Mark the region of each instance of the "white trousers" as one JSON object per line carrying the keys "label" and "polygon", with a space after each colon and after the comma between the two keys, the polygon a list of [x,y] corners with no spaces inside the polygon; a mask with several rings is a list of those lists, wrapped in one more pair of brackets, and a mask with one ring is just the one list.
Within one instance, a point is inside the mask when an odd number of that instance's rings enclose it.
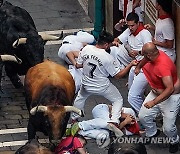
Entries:
{"label": "white trousers", "polygon": [[[69,60],[66,55],[69,51],[78,51],[82,49],[83,47],[83,43],[87,43],[90,44],[94,42],[95,40],[94,36],[90,34],[87,32],[81,30],[77,32],[76,35],[69,35],[67,36],[63,39],[61,47],[59,48],[58,55],[61,59],[65,60],[68,64],[72,64]],[[63,42],[67,42],[65,43],[63,45]]]}
{"label": "white trousers", "polygon": [[[107,129],[107,125],[110,120],[109,115],[109,109],[107,104],[99,104],[95,106],[92,111],[93,119],[85,121],[80,122],[78,123],[81,130],[79,133],[84,136],[92,138],[97,138],[98,135],[104,137],[104,136],[108,138],[109,136],[109,131]],[[124,108],[123,106],[122,110],[125,114],[126,113],[133,115],[136,119],[134,111],[130,108]]]}
{"label": "white trousers", "polygon": [[111,50],[110,54],[116,59],[118,60],[121,66],[121,69],[123,69],[134,59],[130,57],[127,50],[125,49],[124,45],[119,45],[119,47],[113,46],[110,48]]}
{"label": "white trousers", "polygon": [[128,101],[132,107],[136,110],[137,113],[139,113],[139,111],[145,98],[144,95],[145,89],[147,88],[148,82],[142,70],[141,70],[139,74],[137,75],[134,73],[135,67],[132,67],[129,73],[128,84],[128,90],[129,88],[128,97]]}
{"label": "white trousers", "polygon": [[58,56],[59,57],[65,61],[66,63],[71,64],[72,64],[69,60],[67,56],[66,55],[68,52],[73,51],[79,51],[83,48],[83,44],[80,42],[72,42],[74,43],[70,43],[62,44],[60,48],[59,47]]}
{"label": "white trousers", "polygon": [[[84,87],[83,85],[82,85],[74,102],[74,106],[84,111],[84,107],[86,99],[91,95],[99,95],[104,97],[110,101],[111,103],[112,101],[112,114],[111,121],[119,123],[119,118],[121,115],[121,111],[123,104],[123,99],[118,89],[111,83],[110,83],[109,87],[104,91],[98,91],[98,89],[92,93],[93,92],[88,92]],[[76,119],[79,118],[79,115],[72,113],[71,116],[72,119]]]}
{"label": "white trousers", "polygon": [[81,82],[82,80],[82,68],[76,69],[78,68],[74,68],[76,67],[72,65],[69,65],[69,69],[68,70],[72,76],[75,82],[75,89],[76,87],[75,92],[76,93],[79,91],[82,84]]}
{"label": "white trousers", "polygon": [[174,63],[176,59],[176,53],[172,51],[164,51],[169,57]]}
{"label": "white trousers", "polygon": [[[177,115],[179,111],[180,105],[180,94],[174,94],[176,95],[171,95],[169,98],[162,102],[156,105],[150,109],[148,109],[142,105],[142,106],[139,113],[139,119],[140,121],[146,129],[146,136],[149,137],[150,137],[156,134],[157,130],[156,124],[154,121],[158,113],[162,113],[163,119],[163,131],[166,136],[172,138],[172,143],[174,143],[178,142],[179,138],[178,134],[177,133],[177,129],[175,123]],[[157,97],[152,91],[151,91],[146,98],[143,104]]]}

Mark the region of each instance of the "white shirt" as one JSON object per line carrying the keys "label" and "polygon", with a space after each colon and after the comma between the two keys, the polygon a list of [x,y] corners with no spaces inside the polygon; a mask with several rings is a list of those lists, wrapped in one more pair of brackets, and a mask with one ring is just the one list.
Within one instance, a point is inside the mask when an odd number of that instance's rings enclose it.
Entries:
{"label": "white shirt", "polygon": [[155,37],[154,35],[155,40],[159,41],[160,42],[164,42],[166,40],[174,40],[174,45],[172,49],[162,47],[158,46],[157,47],[158,49],[163,51],[166,52],[166,51],[169,52],[175,52],[175,42],[174,38],[175,40],[174,28],[174,24],[171,18],[168,18],[164,19],[158,19],[156,22],[155,28],[156,26],[155,33]]}
{"label": "white shirt", "polygon": [[66,58],[67,60],[66,55],[69,51],[78,51],[82,49],[83,47],[83,43],[93,43],[95,40],[94,36],[90,34],[87,32],[82,31],[78,31],[76,35],[69,35],[64,38],[62,42],[67,42],[67,43],[62,44],[64,43],[61,44],[63,45],[59,48],[58,55],[59,57],[65,60]]}
{"label": "white shirt", "polygon": [[80,52],[77,62],[79,64],[83,64],[83,72],[82,83],[85,89],[94,92],[101,91],[101,92],[106,90],[110,83],[108,76],[111,75],[112,77],[116,75],[120,70],[120,66],[118,61],[113,58],[115,57],[112,56],[103,49],[100,49],[95,46],[91,45],[86,45]]}
{"label": "white shirt", "polygon": [[[148,30],[144,29],[142,30],[135,36],[132,34],[131,33],[128,27],[119,37],[118,35],[118,39],[124,44],[129,44],[131,49],[133,50],[140,51],[141,51],[144,44],[150,42],[152,42],[152,36],[150,32]],[[134,58],[138,59],[136,60],[140,60],[144,57],[140,55],[138,55]]]}
{"label": "white shirt", "polygon": [[[127,6],[124,6],[124,0],[119,0],[119,10],[123,11],[124,17],[126,18],[129,13],[133,11],[133,0],[128,0]],[[135,13],[137,13],[139,17],[139,21],[142,22],[143,22],[143,21],[142,6],[142,5],[135,8]],[[127,8],[126,13],[124,11],[124,7],[126,7]],[[143,2],[145,0],[141,1]]]}

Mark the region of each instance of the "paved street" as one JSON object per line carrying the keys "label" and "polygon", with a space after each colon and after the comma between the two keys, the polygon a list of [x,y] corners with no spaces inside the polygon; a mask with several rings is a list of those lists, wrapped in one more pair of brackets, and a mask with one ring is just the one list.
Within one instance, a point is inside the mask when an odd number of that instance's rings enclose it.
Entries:
{"label": "paved street", "polygon": [[[85,12],[83,8],[80,4],[78,0],[15,0],[9,0],[12,4],[17,5],[26,9],[30,14],[34,20],[36,26],[39,32],[43,32],[51,34],[59,35],[63,29],[65,35],[71,34],[81,29],[91,31],[93,27],[93,24],[90,19]],[[15,89],[7,77],[5,73],[3,73],[2,84],[3,89],[3,93],[0,93],[0,154],[9,154],[13,153],[21,146],[26,142],[27,138],[27,126],[28,114],[25,103],[25,99],[23,93],[23,89]],[[57,53],[60,46],[61,41],[57,41],[53,42],[47,42],[45,49],[45,57],[54,61],[67,67],[67,66],[61,59],[57,57]],[[93,107],[97,104],[102,103],[109,103],[108,100],[98,96],[92,96],[88,98],[85,107],[85,111],[86,115],[84,119],[91,119],[91,111]],[[111,79],[113,83],[117,86],[121,93],[124,99],[124,105],[129,106],[127,103],[127,88],[125,85],[127,81],[127,77],[118,80]],[[161,145],[154,145],[146,146],[149,154],[168,154],[168,147],[165,145],[159,144]],[[88,140],[87,149],[90,154],[107,154],[107,149],[102,149],[97,146],[95,140]],[[38,135],[42,143],[47,143],[47,138],[43,134],[39,133]],[[180,129],[180,119],[178,116],[178,125],[179,131]]]}

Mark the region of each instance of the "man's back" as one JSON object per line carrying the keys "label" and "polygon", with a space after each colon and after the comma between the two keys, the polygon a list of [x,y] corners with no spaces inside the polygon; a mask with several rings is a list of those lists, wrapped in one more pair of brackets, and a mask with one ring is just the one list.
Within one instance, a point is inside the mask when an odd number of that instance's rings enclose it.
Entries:
{"label": "man's back", "polygon": [[83,76],[82,83],[86,89],[87,88],[89,90],[97,90],[97,87],[99,91],[100,90],[106,89],[106,87],[108,87],[110,82],[108,78],[109,75],[113,76],[120,70],[119,65],[119,63],[109,54],[103,49],[97,48],[96,46],[88,45],[80,52],[80,55],[77,62],[78,63],[83,63]]}

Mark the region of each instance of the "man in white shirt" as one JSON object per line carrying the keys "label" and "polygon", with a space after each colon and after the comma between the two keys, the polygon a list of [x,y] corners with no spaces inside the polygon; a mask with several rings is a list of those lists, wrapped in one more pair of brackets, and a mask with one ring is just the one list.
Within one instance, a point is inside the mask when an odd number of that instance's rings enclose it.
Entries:
{"label": "man in white shirt", "polygon": [[145,24],[147,25],[143,26],[149,30],[153,30],[155,34],[154,37],[153,42],[157,47],[160,50],[166,53],[174,63],[176,59],[175,42],[175,32],[174,25],[173,21],[171,17],[172,12],[171,11],[172,1],[170,0],[165,0],[167,1],[161,0],[157,0],[156,7],[156,8],[158,12],[158,18],[156,22],[155,26],[149,25],[151,24]]}
{"label": "man in white shirt", "polygon": [[[89,96],[93,94],[95,95],[99,95],[103,96],[112,102],[112,113],[111,122],[118,123],[119,123],[119,118],[121,115],[121,111],[123,103],[123,99],[118,89],[112,84],[108,78],[110,76],[114,77],[117,79],[121,78],[123,76],[129,71],[132,66],[137,64],[136,60],[132,62],[124,69],[122,71],[118,61],[114,59],[114,57],[110,55],[110,54],[106,52],[110,47],[112,43],[113,39],[112,35],[108,33],[104,32],[99,36],[99,38],[97,43],[95,46],[91,45],[87,45],[82,49],[84,50],[80,51],[76,65],[77,69],[83,67],[83,70],[82,85],[74,102],[74,106],[82,110],[84,110],[84,108],[85,102],[88,97]],[[80,117],[76,114],[72,113],[72,119],[74,120]]]}
{"label": "man in white shirt", "polygon": [[94,36],[90,34],[87,32],[81,30],[79,31],[74,35],[68,35],[63,39],[61,47],[60,47],[58,52],[58,56],[62,59],[68,64],[72,64],[71,63],[67,57],[66,54],[71,51],[79,51],[87,44],[91,44],[96,41],[95,40]]}
{"label": "man in white shirt", "polygon": [[[116,38],[115,38],[113,43],[117,46],[121,43],[123,43],[127,50],[130,57],[139,61],[144,57],[141,54],[141,52],[143,45],[149,42],[152,42],[152,37],[149,31],[145,29],[144,28],[140,23],[139,25],[139,18],[137,14],[132,12],[133,13],[129,13],[126,20],[128,28],[119,36]],[[134,67],[132,67],[129,74],[128,85],[129,90],[128,97],[128,101],[130,104],[136,111],[138,113],[144,100],[144,92],[148,84],[143,72],[142,71],[136,76],[134,73]]]}

